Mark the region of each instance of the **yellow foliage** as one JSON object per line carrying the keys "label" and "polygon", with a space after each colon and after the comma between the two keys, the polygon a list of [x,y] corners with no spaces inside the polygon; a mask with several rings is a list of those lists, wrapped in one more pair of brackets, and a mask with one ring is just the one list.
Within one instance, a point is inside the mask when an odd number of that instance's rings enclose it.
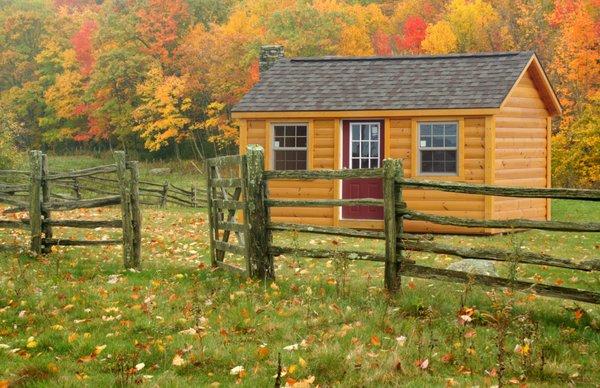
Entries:
{"label": "yellow foliage", "polygon": [[350,25],[344,27],[341,33],[340,42],[338,48],[338,54],[346,56],[366,56],[373,55],[374,51],[372,46],[370,37],[367,30],[361,26]]}
{"label": "yellow foliage", "polygon": [[433,25],[427,27],[425,39],[420,43],[425,52],[433,54],[441,54],[453,52],[457,50],[457,39],[450,25],[447,21],[441,21]]}

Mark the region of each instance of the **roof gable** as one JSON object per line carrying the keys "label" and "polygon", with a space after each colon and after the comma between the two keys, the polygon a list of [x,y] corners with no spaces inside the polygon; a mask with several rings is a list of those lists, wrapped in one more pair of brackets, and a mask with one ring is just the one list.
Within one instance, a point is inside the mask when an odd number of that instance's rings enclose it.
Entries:
{"label": "roof gable", "polygon": [[530,52],[430,56],[347,58],[334,57],[282,59],[263,75],[261,81],[252,88],[234,108],[234,112],[319,111],[384,110],[499,108],[520,76],[535,56]]}

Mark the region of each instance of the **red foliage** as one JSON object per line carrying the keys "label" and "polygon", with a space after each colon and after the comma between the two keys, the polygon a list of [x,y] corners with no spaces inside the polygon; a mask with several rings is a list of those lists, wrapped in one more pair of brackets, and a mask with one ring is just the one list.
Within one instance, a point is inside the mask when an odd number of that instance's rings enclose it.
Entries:
{"label": "red foliage", "polygon": [[186,2],[181,0],[149,0],[147,6],[136,13],[140,19],[137,27],[142,40],[146,46],[145,51],[152,55],[158,56],[164,64],[172,64],[172,52],[176,47],[179,31],[183,29],[186,19],[190,18],[188,7]]}
{"label": "red foliage", "polygon": [[384,56],[388,56],[392,55],[392,48],[390,36],[381,30],[377,30],[373,35],[372,39],[374,48],[376,55]]}
{"label": "red foliage", "polygon": [[91,73],[94,63],[93,53],[92,37],[97,28],[97,23],[93,20],[87,20],[82,25],[79,31],[72,36],[71,42],[76,53],[76,57],[80,65],[80,71],[82,75],[87,76]]}
{"label": "red foliage", "polygon": [[420,16],[411,16],[406,21],[403,28],[403,37],[395,36],[394,38],[396,46],[399,51],[405,51],[416,52],[420,51],[421,41],[425,38],[427,25],[425,21]]}
{"label": "red foliage", "polygon": [[549,22],[551,26],[556,26],[562,23],[573,13],[582,5],[579,0],[554,0],[554,10],[549,16]]}

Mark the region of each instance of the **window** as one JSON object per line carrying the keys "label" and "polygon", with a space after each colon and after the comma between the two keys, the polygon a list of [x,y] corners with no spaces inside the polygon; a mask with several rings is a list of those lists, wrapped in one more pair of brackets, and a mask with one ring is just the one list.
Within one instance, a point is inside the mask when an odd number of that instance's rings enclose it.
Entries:
{"label": "window", "polygon": [[376,168],[380,167],[380,123],[350,123],[351,155],[351,162],[350,166],[352,169],[361,168]]}
{"label": "window", "polygon": [[274,166],[275,170],[305,170],[307,167],[307,124],[276,124],[273,126],[274,136],[274,143],[273,147],[274,153]]}
{"label": "window", "polygon": [[419,142],[420,172],[423,174],[433,174],[452,175],[457,174],[457,155],[458,123],[454,122],[430,122],[428,123],[419,123]]}

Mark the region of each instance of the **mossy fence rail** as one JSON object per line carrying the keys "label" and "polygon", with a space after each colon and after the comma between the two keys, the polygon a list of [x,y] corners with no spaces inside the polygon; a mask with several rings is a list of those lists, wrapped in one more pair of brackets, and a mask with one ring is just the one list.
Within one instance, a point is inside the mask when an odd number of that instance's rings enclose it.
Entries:
{"label": "mossy fence rail", "polygon": [[[419,220],[438,224],[479,228],[530,229],[571,232],[600,232],[600,223],[541,221],[519,219],[499,220],[481,220],[428,214],[407,208],[402,192],[404,188],[438,190],[470,194],[515,197],[569,199],[591,201],[600,201],[600,190],[506,187],[420,180],[404,178],[401,160],[384,159],[382,168],[373,169],[294,171],[264,171],[264,151],[260,146],[250,145],[245,156],[232,156],[210,159],[207,163],[207,190],[212,264],[216,267],[223,267],[254,278],[274,279],[274,257],[283,254],[294,254],[300,257],[317,258],[343,258],[351,260],[364,260],[384,263],[384,288],[391,293],[399,291],[402,276],[463,283],[470,282],[487,286],[509,287],[546,296],[600,304],[600,293],[591,291],[493,276],[481,275],[425,266],[405,257],[404,251],[428,252],[466,258],[563,268],[576,271],[600,271],[600,260],[577,261],[529,251],[492,248],[468,248],[435,242],[403,232],[403,220]],[[271,222],[268,210],[273,207],[324,207],[357,205],[380,206],[384,207],[384,231],[377,231]],[[383,178],[383,199],[269,199],[267,185],[268,180],[328,180],[350,178]],[[381,240],[385,240],[385,254],[354,251],[295,248],[273,245],[272,231],[292,231]],[[239,268],[223,262],[226,252],[243,256],[247,268]],[[231,169],[232,164],[239,166],[237,176],[224,178],[219,175],[219,169]],[[230,241],[231,231],[238,235],[237,243]],[[238,211],[243,213],[243,217],[235,217]]]}
{"label": "mossy fence rail", "polygon": [[[118,151],[114,153],[115,160],[114,164],[67,172],[50,172],[48,168],[48,160],[46,155],[39,151],[29,151],[30,170],[0,170],[0,203],[12,206],[1,213],[6,214],[28,212],[28,218],[5,220],[0,219],[0,228],[24,228],[30,230],[30,250],[35,254],[50,253],[53,246],[86,246],[119,244],[123,246],[123,259],[125,268],[139,268],[141,264],[141,234],[142,220],[140,206],[139,177],[138,164],[134,161],[126,161],[125,153]],[[67,182],[92,178],[116,182],[118,189],[116,193],[95,189],[94,192],[106,196],[93,198],[72,197],[60,192],[60,187],[64,188]],[[54,227],[63,227],[93,229],[102,228],[122,230],[122,239],[79,240],[56,238]],[[121,211],[121,219],[101,220],[56,219],[55,212],[105,207],[120,205]]]}

